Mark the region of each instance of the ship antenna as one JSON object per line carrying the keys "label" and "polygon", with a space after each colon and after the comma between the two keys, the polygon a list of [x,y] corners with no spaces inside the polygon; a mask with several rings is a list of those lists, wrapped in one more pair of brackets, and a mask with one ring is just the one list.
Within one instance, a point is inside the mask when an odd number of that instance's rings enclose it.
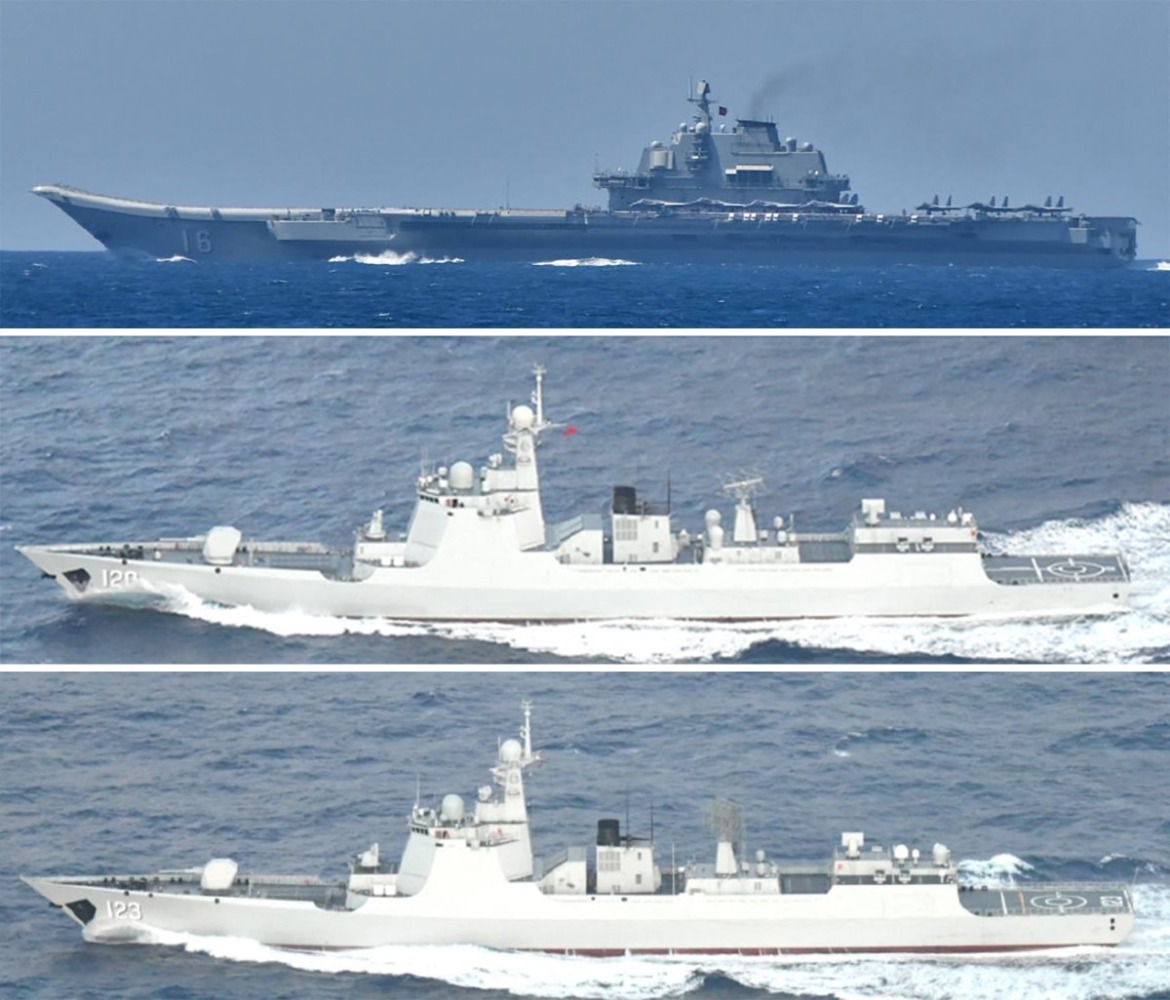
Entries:
{"label": "ship antenna", "polygon": [[531,725],[531,715],[533,704],[530,700],[526,699],[521,702],[521,707],[524,714],[524,721],[521,730],[521,734],[524,746],[524,756],[525,760],[532,760]]}
{"label": "ship antenna", "polygon": [[692,90],[692,96],[688,97],[689,102],[697,105],[699,109],[699,119],[709,128],[711,123],[710,114],[710,104],[709,100],[710,86],[706,80],[701,80]]}
{"label": "ship antenna", "polygon": [[544,424],[543,391],[543,377],[546,370],[541,364],[535,364],[533,370],[536,382],[536,388],[533,394],[532,399],[536,409],[536,428],[543,428]]}

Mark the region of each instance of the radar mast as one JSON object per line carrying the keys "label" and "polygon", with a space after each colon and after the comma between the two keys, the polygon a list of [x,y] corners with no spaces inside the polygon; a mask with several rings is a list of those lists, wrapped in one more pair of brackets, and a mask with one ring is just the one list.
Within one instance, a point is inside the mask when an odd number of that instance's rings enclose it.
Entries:
{"label": "radar mast", "polygon": [[711,124],[709,95],[710,91],[710,84],[705,80],[700,80],[695,89],[695,95],[688,97],[688,102],[696,105],[699,109],[698,120],[709,129]]}

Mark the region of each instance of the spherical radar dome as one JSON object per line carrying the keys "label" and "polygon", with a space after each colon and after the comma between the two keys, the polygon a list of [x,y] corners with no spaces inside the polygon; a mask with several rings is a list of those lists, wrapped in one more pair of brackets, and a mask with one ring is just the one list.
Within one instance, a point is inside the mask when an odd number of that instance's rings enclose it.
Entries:
{"label": "spherical radar dome", "polygon": [[451,487],[456,490],[464,491],[473,489],[475,474],[471,464],[464,461],[457,461],[450,467],[449,480]]}
{"label": "spherical radar dome", "polygon": [[535,414],[533,410],[526,405],[519,405],[512,410],[512,422],[515,428],[521,430],[531,429],[535,421]]}
{"label": "spherical radar dome", "polygon": [[520,760],[522,753],[522,748],[520,743],[516,740],[512,739],[507,739],[501,745],[499,751],[499,759],[503,762],[512,762]]}

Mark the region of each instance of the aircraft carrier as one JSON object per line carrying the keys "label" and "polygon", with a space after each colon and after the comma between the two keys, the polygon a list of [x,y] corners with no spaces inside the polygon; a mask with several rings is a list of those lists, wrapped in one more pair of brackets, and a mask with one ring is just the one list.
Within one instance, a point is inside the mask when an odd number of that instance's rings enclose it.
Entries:
{"label": "aircraft carrier", "polygon": [[762,484],[758,476],[726,482],[723,493],[735,505],[726,528],[719,508],[706,510],[702,528],[677,524],[669,503],[646,501],[631,485],[614,486],[608,512],[583,512],[555,522],[545,518],[536,449],[557,426],[545,414],[542,367],[536,367],[532,405],[518,404],[507,413],[502,452],[491,454],[478,471],[466,460],[430,467],[416,480],[414,517],[401,536],[389,531],[378,509],[355,534],[352,548],[331,548],[316,542],[245,539],[239,528],[219,524],[203,535],[155,540],[21,545],[18,550],[75,600],[162,606],[191,594],[207,602],[276,612],[296,610],[327,616],[411,620],[571,621],[619,619],[740,620],[857,616],[1077,615],[1124,611],[1130,583],[1128,563],[1120,552],[1001,555],[984,551],[974,516],[958,507],[942,514],[892,511],[881,498],[865,498],[845,531],[824,533],[796,531],[791,514],[760,518],[754,505]]}
{"label": "aircraft carrier", "polygon": [[690,121],[678,124],[667,141],[650,141],[634,170],[596,171],[593,184],[608,193],[608,208],[579,205],[566,209],[497,209],[292,207],[256,208],[169,204],[96,194],[62,184],[40,185],[32,190],[56,205],[116,255],[215,261],[326,260],[356,256],[392,254],[405,259],[532,261],[597,258],[656,263],[894,264],[913,263],[1103,268],[1122,266],[1135,258],[1137,220],[1127,216],[1085,216],[1048,195],[1042,204],[1009,205],[1008,196],[958,205],[935,196],[911,211],[871,213],[860,204],[847,176],[830,172],[823,152],[809,142],[781,136],[775,122],[739,118],[728,124],[725,106],[712,105],[709,83],[701,80],[688,100],[696,109]]}
{"label": "aircraft carrier", "polygon": [[1135,909],[1128,885],[1092,882],[1035,884],[998,888],[962,885],[951,852],[939,842],[926,849],[870,844],[862,832],[845,832],[830,861],[810,864],[777,863],[762,850],[746,853],[742,809],[718,799],[712,812],[715,841],[714,861],[661,865],[653,838],[622,835],[619,819],[599,819],[595,847],[577,845],[545,859],[534,855],[525,791],[527,772],[542,759],[532,748],[531,704],[525,701],[519,737],[501,740],[491,772],[496,788],[481,786],[470,810],[459,794],[447,794],[437,807],[416,801],[408,819],[406,843],[399,864],[383,861],[378,843],[354,856],[348,880],[331,882],[312,875],[244,874],[231,858],[216,858],[201,866],[136,875],[24,877],[25,882],[85,928],[93,941],[150,941],[152,930],[238,938],[299,950],[350,949],[398,945],[465,945],[603,957],[645,954],[966,953],[1119,945],[1133,929]]}

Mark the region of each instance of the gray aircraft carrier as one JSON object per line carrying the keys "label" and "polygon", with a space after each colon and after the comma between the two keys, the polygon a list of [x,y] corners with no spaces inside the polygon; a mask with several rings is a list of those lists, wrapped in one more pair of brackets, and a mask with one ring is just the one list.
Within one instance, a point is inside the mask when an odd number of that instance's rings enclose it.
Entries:
{"label": "gray aircraft carrier", "polygon": [[667,142],[653,140],[644,148],[636,170],[595,171],[593,183],[608,194],[608,208],[577,205],[569,209],[325,208],[251,208],[178,205],[101,195],[54,183],[32,189],[58,206],[108,249],[122,255],[209,261],[315,259],[391,254],[410,259],[539,261],[602,258],[643,262],[824,264],[829,263],[904,263],[1030,265],[1097,268],[1122,266],[1135,258],[1137,220],[1128,216],[1093,216],[1077,213],[1060,198],[1011,206],[1007,196],[960,205],[934,197],[911,212],[874,213],[861,206],[848,176],[830,172],[823,152],[809,142],[781,136],[774,121],[727,118],[727,107],[712,105],[710,86],[703,80],[688,99],[696,110],[690,121],[678,124]]}

